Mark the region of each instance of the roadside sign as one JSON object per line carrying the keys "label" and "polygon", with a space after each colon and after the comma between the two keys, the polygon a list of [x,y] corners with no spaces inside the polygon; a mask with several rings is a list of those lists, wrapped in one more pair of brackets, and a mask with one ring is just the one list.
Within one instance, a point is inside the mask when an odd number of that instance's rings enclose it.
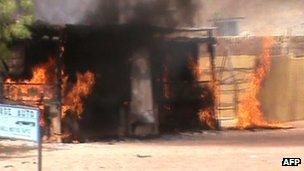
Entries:
{"label": "roadside sign", "polygon": [[0,137],[18,139],[36,142],[38,145],[38,170],[40,171],[41,169],[41,151],[42,147],[40,133],[40,127],[39,122],[40,112],[38,108],[16,105],[12,105],[0,104]]}

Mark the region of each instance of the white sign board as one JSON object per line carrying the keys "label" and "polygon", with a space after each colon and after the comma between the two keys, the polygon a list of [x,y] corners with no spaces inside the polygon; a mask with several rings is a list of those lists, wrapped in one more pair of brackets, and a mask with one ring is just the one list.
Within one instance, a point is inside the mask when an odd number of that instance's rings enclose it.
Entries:
{"label": "white sign board", "polygon": [[37,142],[39,142],[39,138],[40,134],[39,130],[39,109],[24,106],[14,105],[10,105],[0,104],[0,137],[12,138],[17,139],[27,140]]}

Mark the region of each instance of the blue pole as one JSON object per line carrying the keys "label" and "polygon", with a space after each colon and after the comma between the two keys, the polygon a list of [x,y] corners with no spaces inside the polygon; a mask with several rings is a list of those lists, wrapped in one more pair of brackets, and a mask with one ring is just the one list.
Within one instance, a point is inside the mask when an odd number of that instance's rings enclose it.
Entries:
{"label": "blue pole", "polygon": [[42,142],[41,131],[39,121],[40,116],[40,112],[38,109],[37,124],[38,122],[37,129],[37,134],[38,138],[37,136],[38,150],[38,171],[41,171],[42,169]]}

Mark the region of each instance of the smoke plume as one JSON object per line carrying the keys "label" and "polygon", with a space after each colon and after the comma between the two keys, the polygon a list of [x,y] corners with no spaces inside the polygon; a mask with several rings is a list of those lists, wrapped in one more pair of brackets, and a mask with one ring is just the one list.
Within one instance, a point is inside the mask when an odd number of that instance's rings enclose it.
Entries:
{"label": "smoke plume", "polygon": [[193,26],[194,17],[198,8],[198,0],[123,0],[51,0],[36,0],[36,19],[52,24],[74,24],[97,25],[117,24],[136,23],[143,23],[152,25],[171,26],[173,27],[178,26]]}

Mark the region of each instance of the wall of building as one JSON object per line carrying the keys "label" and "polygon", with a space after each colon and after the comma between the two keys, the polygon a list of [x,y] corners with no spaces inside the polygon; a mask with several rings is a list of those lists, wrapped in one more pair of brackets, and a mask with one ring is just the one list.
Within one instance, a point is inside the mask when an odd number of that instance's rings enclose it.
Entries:
{"label": "wall of building", "polygon": [[[304,79],[302,75],[304,72],[304,49],[302,45],[304,42],[304,37],[298,37],[274,37],[276,42],[273,46],[271,56],[272,64],[270,72],[267,75],[262,85],[260,93],[258,97],[261,103],[265,118],[269,120],[289,121],[294,120],[304,119],[304,108],[303,104],[304,100],[304,86],[303,88]],[[218,44],[216,64],[220,65],[222,58],[228,50],[234,68],[247,68],[254,67],[255,63],[262,53],[262,49],[263,37],[251,37],[243,38],[239,37],[237,38],[221,38],[218,40]],[[236,114],[230,112],[222,114],[228,117],[234,116]],[[239,85],[245,90],[249,88],[245,85]],[[244,75],[238,75],[237,78],[243,78],[247,76],[243,74]],[[229,100],[230,99],[224,96],[224,100]],[[240,100],[241,98],[242,92],[240,92]]]}
{"label": "wall of building", "polygon": [[200,1],[200,10],[198,10],[197,18],[196,23],[201,26],[211,25],[210,19],[215,18],[223,18],[244,17],[244,19],[240,21],[240,31],[241,35],[253,35],[257,36],[270,35],[284,35],[288,34],[297,35],[304,35],[304,27],[303,23],[304,13],[302,9],[304,2],[303,0],[250,0],[252,1],[244,0],[197,0]]}
{"label": "wall of building", "polygon": [[267,119],[271,120],[275,120],[286,121],[304,119],[304,105],[303,107],[304,99],[304,89],[303,85],[304,81],[303,77],[304,69],[304,58],[292,58],[284,56],[272,58],[272,68],[267,77],[263,85],[261,92],[260,97],[262,104],[262,108],[264,112]]}

